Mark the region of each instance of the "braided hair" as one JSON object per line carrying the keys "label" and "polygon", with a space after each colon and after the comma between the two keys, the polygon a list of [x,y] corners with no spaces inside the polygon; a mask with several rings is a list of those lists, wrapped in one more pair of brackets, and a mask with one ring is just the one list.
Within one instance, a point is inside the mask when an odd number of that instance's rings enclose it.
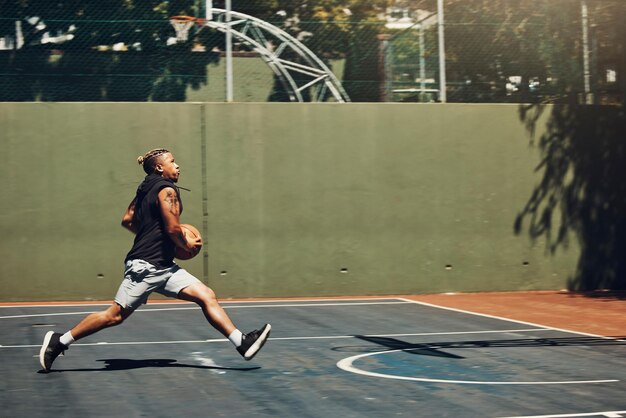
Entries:
{"label": "braided hair", "polygon": [[143,170],[148,174],[152,174],[154,171],[158,160],[157,157],[170,152],[166,149],[162,148],[157,148],[159,149],[154,149],[148,152],[143,156],[139,156],[137,159],[138,164],[143,166]]}

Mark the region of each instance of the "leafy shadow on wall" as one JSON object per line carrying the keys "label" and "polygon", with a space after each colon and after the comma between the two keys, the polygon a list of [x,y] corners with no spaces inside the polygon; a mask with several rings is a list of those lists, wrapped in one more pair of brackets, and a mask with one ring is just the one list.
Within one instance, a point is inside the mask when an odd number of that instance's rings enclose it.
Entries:
{"label": "leafy shadow on wall", "polygon": [[[567,247],[569,240],[573,237],[579,241],[581,251],[575,274],[567,280],[569,290],[586,291],[600,289],[625,290],[626,284],[626,119],[623,107],[560,105],[551,106],[537,105],[522,105],[519,110],[520,118],[531,135],[531,144],[537,146],[541,155],[541,161],[535,171],[542,173],[541,181],[535,187],[526,205],[517,216],[515,223],[515,232],[520,235],[526,227],[532,240],[545,237],[549,251],[554,254],[560,247]],[[540,138],[535,138],[539,122],[547,125]]]}

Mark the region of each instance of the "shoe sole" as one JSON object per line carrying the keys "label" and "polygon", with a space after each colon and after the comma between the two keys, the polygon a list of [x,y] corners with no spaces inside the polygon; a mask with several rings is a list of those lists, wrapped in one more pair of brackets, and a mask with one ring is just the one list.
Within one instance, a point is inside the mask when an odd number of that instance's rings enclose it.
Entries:
{"label": "shoe sole", "polygon": [[46,371],[49,371],[49,368],[46,368],[45,363],[45,353],[48,346],[51,338],[54,333],[54,331],[50,331],[45,335],[44,339],[39,355],[39,359],[41,367]]}
{"label": "shoe sole", "polygon": [[272,325],[268,324],[265,330],[253,345],[248,349],[244,355],[244,359],[247,361],[251,360],[261,349],[268,339],[271,330],[271,326]]}

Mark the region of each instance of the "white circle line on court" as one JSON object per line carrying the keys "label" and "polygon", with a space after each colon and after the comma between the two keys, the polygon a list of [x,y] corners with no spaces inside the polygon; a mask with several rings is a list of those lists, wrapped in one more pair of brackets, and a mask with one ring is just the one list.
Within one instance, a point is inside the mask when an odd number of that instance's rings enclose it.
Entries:
{"label": "white circle line on court", "polygon": [[[491,334],[521,332],[533,332],[552,331],[547,329],[509,329],[507,330],[493,330],[471,331],[460,331],[427,333],[412,333],[363,335],[366,337],[380,337],[385,338],[398,337],[421,336],[461,335],[474,334]],[[108,342],[109,345],[140,345],[163,344],[181,344],[226,342],[228,339],[210,339],[206,340],[150,341],[126,342]],[[332,336],[307,336],[285,337],[272,337],[270,341],[314,340],[329,339],[354,339],[358,337],[354,335],[336,335]],[[0,348],[29,348],[40,347],[40,344],[34,345],[30,344],[28,345],[0,345]],[[74,343],[71,347],[92,346],[102,345],[101,341],[94,343]]]}
{"label": "white circle line on court", "polygon": [[399,380],[435,383],[473,385],[553,385],[576,384],[584,384],[607,383],[619,382],[619,380],[612,379],[594,380],[564,381],[474,381],[446,379],[437,379],[421,377],[403,376],[373,372],[360,369],[353,365],[354,361],[367,357],[409,351],[411,349],[397,349],[395,350],[388,350],[370,353],[361,354],[345,358],[336,363],[337,367],[345,371],[365,376]]}

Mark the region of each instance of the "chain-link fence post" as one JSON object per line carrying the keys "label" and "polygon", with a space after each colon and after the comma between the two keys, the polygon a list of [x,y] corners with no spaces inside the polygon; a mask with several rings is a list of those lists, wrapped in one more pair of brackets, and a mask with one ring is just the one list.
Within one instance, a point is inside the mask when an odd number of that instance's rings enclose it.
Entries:
{"label": "chain-link fence post", "polygon": [[391,68],[393,56],[391,51],[392,45],[389,41],[392,36],[389,34],[378,34],[377,38],[379,42],[379,66],[380,74],[384,74],[380,84],[380,97],[382,102],[392,101],[392,79],[393,77]]}
{"label": "chain-link fence post", "polygon": [[589,22],[588,9],[586,0],[581,0],[581,10],[582,32],[583,54],[584,98],[585,96],[584,102],[587,104],[593,104],[594,100],[591,88],[590,55],[589,38]]}
{"label": "chain-link fence post", "polygon": [[447,102],[446,83],[446,60],[444,30],[445,26],[444,13],[444,0],[438,0],[437,6],[438,26],[438,36],[439,68],[439,90],[440,88],[439,100],[442,104]]}

